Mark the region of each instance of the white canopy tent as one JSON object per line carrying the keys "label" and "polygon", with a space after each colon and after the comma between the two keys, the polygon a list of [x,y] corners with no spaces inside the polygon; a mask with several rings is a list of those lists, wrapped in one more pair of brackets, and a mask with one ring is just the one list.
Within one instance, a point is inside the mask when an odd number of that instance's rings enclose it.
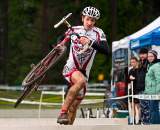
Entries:
{"label": "white canopy tent", "polygon": [[121,40],[112,42],[112,52],[113,52],[120,48],[129,48],[129,41],[127,37],[126,37],[122,39]]}
{"label": "white canopy tent", "polygon": [[[131,41],[135,39],[137,40],[139,38],[145,35],[149,36],[147,34],[158,28],[159,30],[160,26],[160,17],[158,17],[158,18],[148,25],[142,29],[131,35],[127,36],[122,39],[121,40],[112,42],[112,73],[111,88],[111,92],[113,97],[115,97],[117,91],[118,91],[117,87],[118,87],[117,83],[124,83],[128,81],[124,80],[126,78],[118,78],[121,77],[125,77],[125,71],[126,67],[124,68],[121,64],[117,64],[119,65],[118,68],[119,66],[118,70],[115,66],[117,63],[114,61],[122,61],[122,59],[124,59],[123,61],[124,63],[124,60],[127,61],[127,69],[129,69],[129,64],[130,54],[131,50],[134,55],[134,56],[138,57],[136,51],[132,51],[131,48],[132,49],[131,47],[138,49],[143,46],[139,45],[142,43],[140,42],[134,42],[134,44],[131,44]],[[153,49],[155,49],[159,54],[159,59],[160,57],[160,46],[153,45],[151,44]],[[122,53],[125,52],[121,50],[127,50],[128,48],[128,52],[126,53]],[[118,52],[123,52],[121,53],[116,53]],[[128,58],[128,62],[126,59]],[[123,72],[124,76],[122,74]],[[159,37],[158,40],[160,39]],[[114,60],[117,59],[119,60]],[[126,56],[127,58],[125,58]],[[134,111],[133,112],[134,114]]]}
{"label": "white canopy tent", "polygon": [[129,36],[128,37],[129,40],[134,39],[135,39],[144,35],[159,27],[160,27],[160,16],[151,23],[145,27],[133,34]]}
{"label": "white canopy tent", "polygon": [[[135,43],[130,45],[130,41],[134,39],[136,39],[147,34],[148,33],[159,27],[160,27],[160,17],[159,17],[156,19],[151,23],[145,27],[131,35],[128,36],[118,41],[116,41],[112,42],[112,52],[113,52],[118,49],[123,48],[128,48],[132,47],[139,46],[140,43],[139,42],[135,42]],[[158,53],[158,58],[160,58],[160,46],[152,45],[152,48],[156,50]]]}

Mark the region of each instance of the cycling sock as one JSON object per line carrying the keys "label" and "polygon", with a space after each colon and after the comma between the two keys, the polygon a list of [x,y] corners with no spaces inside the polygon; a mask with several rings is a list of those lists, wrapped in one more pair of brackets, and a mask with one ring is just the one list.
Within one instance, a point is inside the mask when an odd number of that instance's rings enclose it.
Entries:
{"label": "cycling sock", "polygon": [[67,113],[67,110],[65,109],[61,109],[60,115],[61,114]]}

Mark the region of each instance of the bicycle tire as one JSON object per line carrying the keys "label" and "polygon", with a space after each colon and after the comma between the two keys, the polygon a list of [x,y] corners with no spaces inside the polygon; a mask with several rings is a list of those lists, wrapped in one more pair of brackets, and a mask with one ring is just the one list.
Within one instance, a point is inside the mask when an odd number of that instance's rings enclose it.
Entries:
{"label": "bicycle tire", "polygon": [[110,106],[106,100],[106,98],[103,102],[103,113],[107,119],[109,115],[108,111],[109,113],[109,108]]}
{"label": "bicycle tire", "polygon": [[14,105],[15,108],[19,105],[26,96],[29,95],[29,94],[33,88],[31,86],[27,86],[26,88],[21,95],[17,100],[15,104]]}
{"label": "bicycle tire", "polygon": [[[109,118],[109,109],[112,108],[112,109],[115,108],[119,110],[127,110],[128,109],[126,103],[122,100],[123,101],[119,100],[114,100],[116,101],[112,101],[110,104],[108,101],[104,101],[103,104],[103,113],[105,116],[105,117]],[[117,107],[113,107],[113,105],[115,106]]]}
{"label": "bicycle tire", "polygon": [[44,79],[45,75],[42,75],[44,76],[35,83],[29,86],[25,86],[23,93],[21,95],[17,100],[14,106],[15,108],[21,103],[23,99],[29,95],[35,90],[37,90],[38,87],[42,81]]}
{"label": "bicycle tire", "polygon": [[48,55],[39,62],[36,66],[31,69],[31,70],[25,78],[22,83],[22,86],[27,86],[32,84],[45,74],[51,67],[56,64],[58,60],[62,57],[66,50],[66,46],[61,46],[60,48],[56,48],[56,47],[52,49]]}

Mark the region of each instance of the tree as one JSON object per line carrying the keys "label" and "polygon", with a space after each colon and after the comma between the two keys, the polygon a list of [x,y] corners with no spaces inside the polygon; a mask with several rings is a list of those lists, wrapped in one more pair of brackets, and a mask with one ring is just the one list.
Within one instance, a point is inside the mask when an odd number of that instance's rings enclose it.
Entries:
{"label": "tree", "polygon": [[41,19],[42,23],[42,29],[41,33],[42,47],[42,54],[46,55],[48,52],[48,40],[49,42],[48,38],[49,28],[48,10],[49,6],[48,8],[48,0],[42,0],[42,18],[41,16],[42,20]]}
{"label": "tree", "polygon": [[[65,32],[67,28],[62,25],[58,29],[54,29],[53,26],[56,23],[65,15],[70,12],[74,13],[73,14],[69,21],[72,25],[79,25],[81,21],[80,13],[84,7],[89,6],[95,6],[100,10],[101,14],[101,18],[96,23],[98,27],[102,28],[106,35],[110,47],[113,40],[117,40],[122,38],[133,33],[146,25],[152,21],[159,16],[160,10],[159,6],[160,2],[159,0],[98,0],[60,0],[56,1],[46,0],[9,0],[0,0],[0,82],[3,83],[7,81],[8,84],[15,85],[21,84],[22,81],[30,69],[30,63],[38,63],[50,50],[49,46],[56,45],[57,37],[61,35]],[[107,78],[108,80],[111,66],[111,57],[107,58],[107,61],[105,56],[98,54],[95,61],[90,75],[91,79],[90,81],[94,82],[97,81],[97,77],[99,72],[104,72],[106,80]],[[67,53],[63,59],[48,74],[46,81],[46,83],[63,83],[61,72],[65,63],[68,53]]]}
{"label": "tree", "polygon": [[111,18],[112,22],[110,23],[112,23],[111,36],[111,41],[117,40],[116,36],[117,30],[117,0],[113,0],[109,1],[111,2]]}
{"label": "tree", "polygon": [[7,83],[6,79],[7,81],[6,77],[7,73],[7,59],[8,43],[8,0],[2,0],[0,4],[0,84],[5,84]]}

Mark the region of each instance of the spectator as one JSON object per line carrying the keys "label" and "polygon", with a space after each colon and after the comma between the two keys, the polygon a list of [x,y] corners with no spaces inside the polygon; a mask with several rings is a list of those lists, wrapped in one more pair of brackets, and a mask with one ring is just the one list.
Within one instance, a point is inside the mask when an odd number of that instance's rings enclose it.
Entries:
{"label": "spectator", "polygon": [[[143,90],[143,88],[140,88],[139,85],[139,79],[138,81],[139,75],[138,60],[136,57],[132,57],[130,61],[132,69],[129,71],[129,82],[130,84],[132,80],[133,82],[133,93],[134,95],[137,94],[141,93]],[[134,101],[135,102],[131,103],[131,99],[130,98],[130,102],[129,104],[131,111],[130,110],[130,115],[131,115],[132,115],[133,109],[134,106],[134,114],[135,124],[139,124],[140,122],[140,108],[139,99],[134,99]],[[130,117],[131,121],[130,119],[130,123],[133,123],[133,121]],[[132,117],[132,116],[129,116],[131,117]]]}
{"label": "spectator", "polygon": [[144,48],[142,48],[139,52],[140,63],[139,64],[139,87],[143,89],[144,92],[145,86],[145,78],[147,70],[148,60],[147,61],[148,50]]}
{"label": "spectator", "polygon": [[[139,82],[139,86],[143,89],[144,92],[145,88],[145,78],[147,70],[148,61],[147,58],[148,54],[148,50],[145,48],[141,48],[139,52],[139,56],[140,60],[139,65],[139,74],[138,78]],[[143,100],[140,100],[141,115],[141,118],[145,116],[142,108],[143,104]]]}
{"label": "spectator", "polygon": [[[149,94],[147,95],[156,94],[160,94],[160,62],[158,62],[157,57],[157,52],[153,50],[150,50],[148,53],[148,61],[149,63],[147,67],[147,73],[145,79],[145,89],[144,94]],[[144,116],[142,118],[142,123],[145,124],[160,124],[160,120],[159,107],[159,101],[157,100],[144,100],[143,103],[142,108],[144,112]]]}
{"label": "spectator", "polygon": [[141,48],[139,52],[140,64],[140,68],[147,69],[148,61],[147,62],[148,50],[145,48]]}

